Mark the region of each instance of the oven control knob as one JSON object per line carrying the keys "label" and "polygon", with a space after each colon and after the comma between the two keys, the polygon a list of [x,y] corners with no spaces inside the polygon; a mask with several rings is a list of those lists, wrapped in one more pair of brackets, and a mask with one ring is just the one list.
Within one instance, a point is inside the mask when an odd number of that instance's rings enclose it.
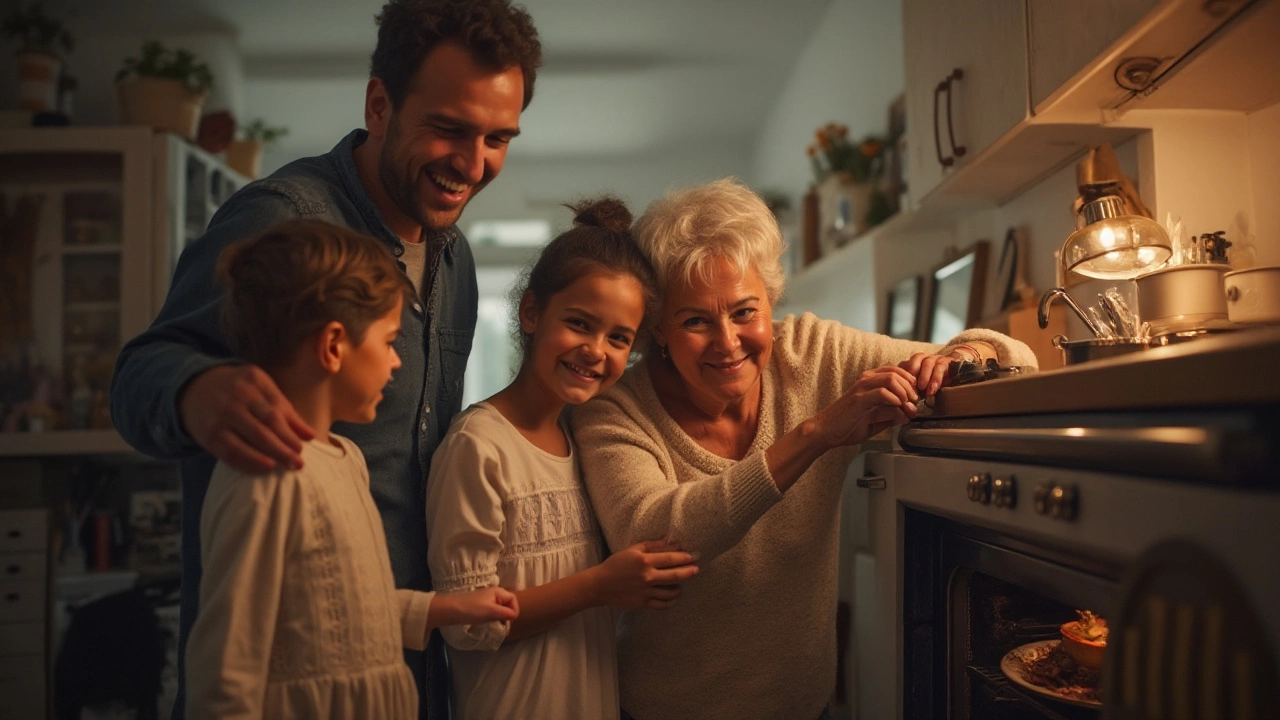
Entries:
{"label": "oven control knob", "polygon": [[1078,494],[1074,485],[1054,485],[1050,491],[1049,496],[1049,516],[1070,522],[1076,518],[1078,510]]}
{"label": "oven control knob", "polygon": [[1043,515],[1049,514],[1049,498],[1053,485],[1046,483],[1038,484],[1033,493],[1033,507],[1036,513]]}
{"label": "oven control knob", "polygon": [[1010,476],[1006,478],[995,477],[991,482],[991,492],[992,500],[996,507],[1003,508],[1013,508],[1016,503],[1016,482],[1014,476]]}
{"label": "oven control knob", "polygon": [[985,504],[989,503],[991,498],[991,476],[987,473],[978,473],[969,478],[967,484],[967,496],[969,500]]}

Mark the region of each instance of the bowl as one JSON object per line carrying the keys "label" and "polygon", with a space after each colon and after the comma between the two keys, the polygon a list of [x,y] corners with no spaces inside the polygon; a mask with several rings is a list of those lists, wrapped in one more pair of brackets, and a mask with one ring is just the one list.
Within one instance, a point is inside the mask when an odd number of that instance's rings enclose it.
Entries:
{"label": "bowl", "polygon": [[1060,627],[1062,646],[1077,664],[1083,667],[1099,670],[1102,668],[1106,645],[1106,640],[1089,640],[1077,634],[1080,623],[1076,621],[1069,621]]}
{"label": "bowl", "polygon": [[1062,352],[1064,364],[1069,366],[1085,362],[1123,355],[1148,349],[1151,343],[1147,340],[1131,338],[1097,338],[1082,340],[1068,340],[1062,335],[1058,335],[1053,338],[1053,345]]}

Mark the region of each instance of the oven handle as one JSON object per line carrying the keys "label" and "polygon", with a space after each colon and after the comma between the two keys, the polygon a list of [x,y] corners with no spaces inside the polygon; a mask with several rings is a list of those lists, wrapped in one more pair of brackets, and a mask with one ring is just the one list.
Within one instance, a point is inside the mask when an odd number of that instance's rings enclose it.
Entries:
{"label": "oven handle", "polygon": [[907,426],[899,432],[899,443],[908,451],[946,451],[1012,460],[1032,460],[1039,463],[1083,463],[1137,471],[1211,472],[1220,468],[1229,439],[1224,431],[1198,427],[1095,428],[924,428]]}

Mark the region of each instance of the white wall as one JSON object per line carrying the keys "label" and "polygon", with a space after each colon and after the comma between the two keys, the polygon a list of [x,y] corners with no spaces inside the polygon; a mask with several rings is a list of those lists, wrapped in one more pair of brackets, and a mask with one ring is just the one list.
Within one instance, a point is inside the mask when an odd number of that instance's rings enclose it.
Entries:
{"label": "white wall", "polygon": [[1250,175],[1255,215],[1254,232],[1257,250],[1256,265],[1280,265],[1280,102],[1268,108],[1249,114],[1247,124],[1249,141]]}
{"label": "white wall", "polygon": [[901,1],[897,0],[834,0],[798,61],[756,143],[747,180],[758,189],[775,189],[790,194],[798,207],[798,199],[813,181],[806,152],[818,127],[831,121],[848,126],[851,136],[859,138],[868,133],[885,134],[888,123],[888,106],[904,90]]}
{"label": "white wall", "polygon": [[643,211],[647,204],[672,188],[710,181],[727,174],[742,176],[748,171],[746,147],[713,147],[697,145],[672,150],[668,153],[597,160],[553,161],[536,158],[509,158],[500,176],[474,199],[464,214],[463,230],[472,221],[490,219],[548,219],[556,232],[568,225],[572,216],[560,204],[588,195],[612,193],[624,200],[635,215]]}

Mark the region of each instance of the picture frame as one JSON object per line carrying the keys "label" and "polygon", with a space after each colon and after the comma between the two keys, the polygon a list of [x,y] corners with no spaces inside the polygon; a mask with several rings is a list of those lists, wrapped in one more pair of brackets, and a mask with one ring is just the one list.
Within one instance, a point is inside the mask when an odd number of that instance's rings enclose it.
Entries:
{"label": "picture frame", "polygon": [[896,339],[915,340],[920,339],[920,315],[924,286],[923,276],[918,274],[903,278],[891,286],[887,293],[884,329],[884,334]]}
{"label": "picture frame", "polygon": [[944,260],[931,271],[929,281],[929,291],[923,336],[928,342],[943,344],[966,329],[975,327],[982,317],[989,257],[989,241],[981,240],[961,250],[948,254]]}

